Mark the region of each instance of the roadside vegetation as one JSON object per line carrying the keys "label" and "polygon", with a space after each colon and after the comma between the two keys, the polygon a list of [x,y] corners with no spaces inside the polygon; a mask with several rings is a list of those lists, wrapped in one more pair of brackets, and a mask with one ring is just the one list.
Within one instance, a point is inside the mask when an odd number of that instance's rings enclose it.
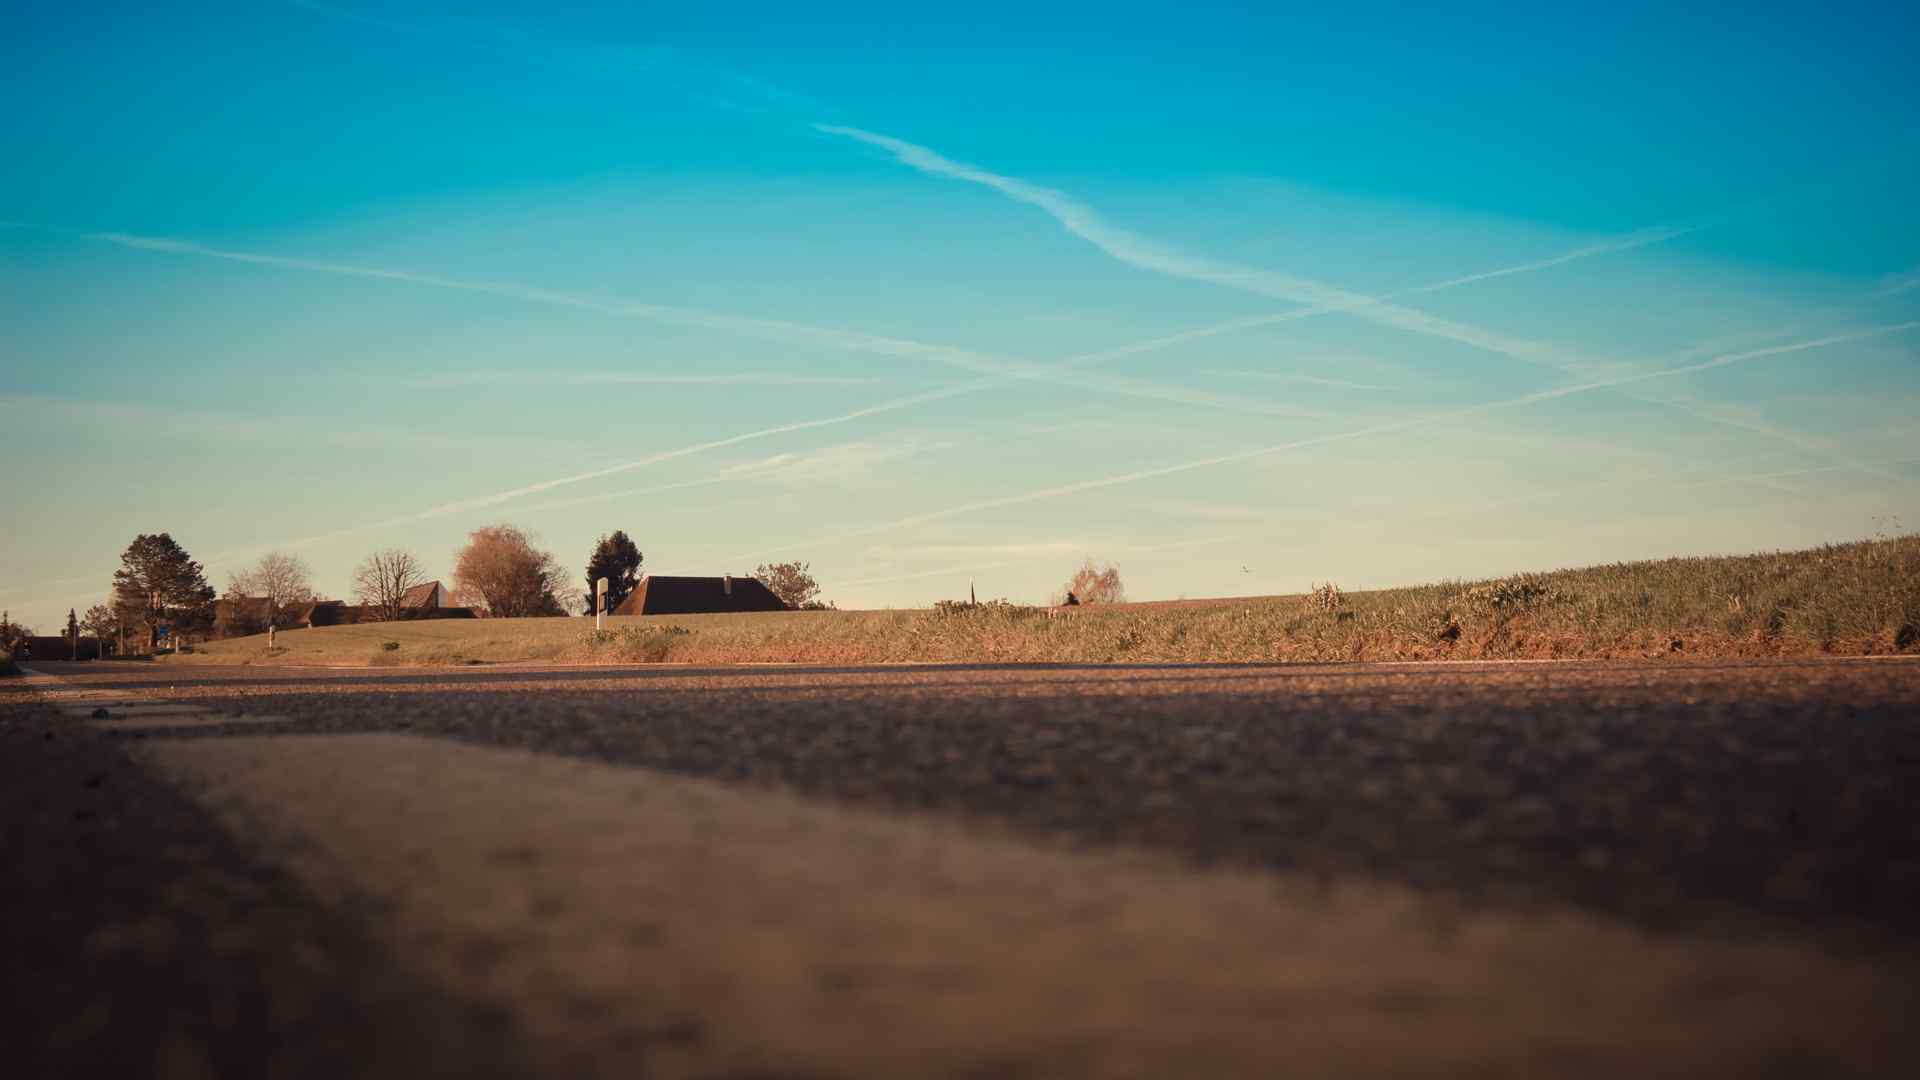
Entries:
{"label": "roadside vegetation", "polygon": [[419,665],[509,661],[737,663],[1257,661],[1864,655],[1920,652],[1920,536],[1911,535],[1794,552],[1626,563],[1484,580],[1354,593],[1326,584],[1305,595],[1227,600],[1041,608],[999,602],[945,602],[931,610],[787,612],[608,619],[608,629],[596,633],[583,619],[540,618],[374,624],[282,632],[270,657],[260,637],[207,643],[189,662]]}

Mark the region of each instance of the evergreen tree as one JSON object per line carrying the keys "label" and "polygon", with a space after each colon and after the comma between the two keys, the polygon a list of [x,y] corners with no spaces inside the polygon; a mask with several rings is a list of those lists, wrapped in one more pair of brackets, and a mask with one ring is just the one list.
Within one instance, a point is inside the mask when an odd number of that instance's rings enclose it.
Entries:
{"label": "evergreen tree", "polygon": [[609,581],[605,609],[610,612],[617,608],[636,587],[643,558],[642,554],[624,531],[617,530],[609,536],[599,537],[586,568],[587,594],[585,614],[593,615],[595,592],[599,578],[604,577]]}
{"label": "evergreen tree", "polygon": [[122,555],[122,568],[114,573],[114,606],[146,629],[150,647],[156,639],[159,626],[169,626],[175,634],[210,624],[216,592],[206,580],[201,566],[167,534],[139,534]]}

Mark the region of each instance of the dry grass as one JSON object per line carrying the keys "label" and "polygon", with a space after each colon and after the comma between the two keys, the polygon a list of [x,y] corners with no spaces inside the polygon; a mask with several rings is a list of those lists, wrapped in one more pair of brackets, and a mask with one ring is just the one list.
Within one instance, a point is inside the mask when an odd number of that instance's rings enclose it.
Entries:
{"label": "dry grass", "polygon": [[271,657],[259,637],[212,643],[186,659],[201,663],[455,664],[518,660],[578,662],[807,663],[940,662],[1292,661],[1643,657],[1651,655],[1728,656],[1861,655],[1920,652],[1920,536],[1906,536],[1783,553],[1626,563],[1485,581],[1359,592],[1323,587],[1308,595],[1165,605],[1090,606],[1061,610],[994,604],[902,611],[828,611],[610,619],[610,630],[597,634],[579,618],[383,623],[282,633]]}

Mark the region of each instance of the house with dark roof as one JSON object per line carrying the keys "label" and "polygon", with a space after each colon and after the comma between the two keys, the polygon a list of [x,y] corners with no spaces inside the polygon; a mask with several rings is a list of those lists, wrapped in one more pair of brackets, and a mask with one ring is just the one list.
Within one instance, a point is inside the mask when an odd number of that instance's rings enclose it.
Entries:
{"label": "house with dark roof", "polygon": [[[287,605],[279,611],[275,621],[280,629],[298,629],[385,621],[383,609],[370,605],[350,605],[338,600],[311,600]],[[268,597],[229,597],[216,601],[212,638],[236,637],[265,632],[272,608]],[[402,595],[402,619],[456,619],[477,617],[472,608],[448,606],[449,592],[438,580],[413,587]]]}
{"label": "house with dark roof", "polygon": [[439,609],[448,607],[449,593],[440,581],[436,580],[412,587],[403,594],[401,604],[403,608],[411,610],[422,610]]}
{"label": "house with dark roof", "polygon": [[777,611],[788,610],[788,606],[759,580],[749,577],[686,577],[649,575],[642,578],[629,595],[612,613],[616,616]]}
{"label": "house with dark roof", "polygon": [[[216,600],[210,637],[217,639],[241,636],[265,632],[274,614],[270,597],[227,596]],[[290,610],[280,612],[279,625],[284,628],[293,625],[288,618]]]}

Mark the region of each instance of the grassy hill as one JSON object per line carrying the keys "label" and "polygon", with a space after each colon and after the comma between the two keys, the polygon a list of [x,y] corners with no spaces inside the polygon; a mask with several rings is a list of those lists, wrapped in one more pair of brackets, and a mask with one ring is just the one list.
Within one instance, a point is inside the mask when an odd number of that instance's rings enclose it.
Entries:
{"label": "grassy hill", "polygon": [[573,662],[798,662],[825,663],[983,661],[1053,662],[1464,659],[1575,657],[1872,655],[1920,651],[1920,536],[1905,536],[1794,552],[1625,563],[1506,578],[1374,591],[1050,610],[995,604],[939,610],[812,612],[613,618],[601,634],[580,618],[401,622],[285,632],[271,656],[259,636],[212,643],[166,662],[413,665],[538,660]]}

